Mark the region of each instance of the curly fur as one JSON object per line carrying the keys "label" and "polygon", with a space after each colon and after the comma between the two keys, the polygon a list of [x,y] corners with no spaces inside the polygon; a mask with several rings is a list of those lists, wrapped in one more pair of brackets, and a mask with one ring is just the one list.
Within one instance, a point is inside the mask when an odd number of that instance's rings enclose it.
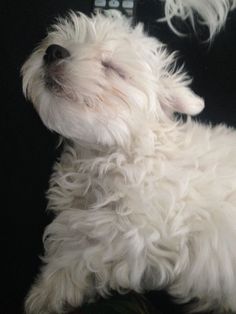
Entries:
{"label": "curly fur", "polygon": [[[146,290],[164,288],[181,302],[194,298],[199,300],[193,310],[216,309],[217,313],[236,309],[236,252],[235,248],[236,230],[236,131],[223,125],[215,127],[203,125],[188,119],[186,123],[175,119],[173,113],[180,112],[192,115],[199,113],[204,107],[204,101],[189,89],[189,79],[182,69],[175,70],[175,54],[169,55],[164,45],[144,33],[140,24],[132,28],[129,21],[113,11],[105,16],[100,14],[91,18],[73,13],[53,26],[48,35],[23,66],[23,84],[25,93],[32,101],[42,120],[48,128],[60,133],[66,140],[61,158],[55,165],[48,194],[50,209],[57,215],[44,233],[45,254],[41,273],[30,291],[26,301],[26,314],[41,314],[62,313],[70,306],[76,306],[92,300],[98,295],[107,296],[112,289],[122,292],[133,290],[139,292]],[[60,45],[70,51],[70,57],[54,63],[49,71],[43,60],[46,48],[52,44]],[[47,85],[48,74],[56,82],[54,87]]]}
{"label": "curly fur", "polygon": [[172,30],[178,35],[182,35],[174,25],[172,21],[174,17],[180,18],[182,20],[189,20],[195,30],[195,16],[197,15],[199,22],[207,26],[209,30],[209,39],[211,40],[215,35],[224,25],[226,21],[227,16],[230,10],[234,9],[236,6],[236,0],[165,0],[165,16],[163,20],[167,21]]}

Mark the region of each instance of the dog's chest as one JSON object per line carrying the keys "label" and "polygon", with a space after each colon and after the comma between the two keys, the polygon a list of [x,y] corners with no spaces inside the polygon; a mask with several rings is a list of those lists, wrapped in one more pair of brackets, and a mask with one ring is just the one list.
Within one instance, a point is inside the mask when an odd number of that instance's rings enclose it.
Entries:
{"label": "dog's chest", "polygon": [[[176,232],[191,221],[197,222],[194,229],[198,230],[201,222],[205,220],[206,211],[212,215],[235,195],[236,180],[235,173],[236,166],[235,159],[235,137],[233,133],[229,138],[234,146],[226,144],[222,139],[224,133],[228,132],[226,128],[215,130],[210,137],[210,128],[207,133],[205,128],[199,127],[189,140],[184,142],[184,146],[178,151],[176,150],[172,153],[160,153],[156,156],[151,158],[139,158],[131,161],[117,152],[106,156],[102,155],[95,158],[93,154],[82,156],[80,152],[70,146],[66,147],[60,161],[55,167],[55,171],[52,177],[49,193],[49,207],[58,212],[69,210],[94,210],[99,211],[106,209],[113,213],[115,218],[118,216],[133,215],[150,224],[165,226],[167,230],[172,229]],[[225,144],[225,149],[220,147]],[[198,136],[201,131],[202,136]]]}

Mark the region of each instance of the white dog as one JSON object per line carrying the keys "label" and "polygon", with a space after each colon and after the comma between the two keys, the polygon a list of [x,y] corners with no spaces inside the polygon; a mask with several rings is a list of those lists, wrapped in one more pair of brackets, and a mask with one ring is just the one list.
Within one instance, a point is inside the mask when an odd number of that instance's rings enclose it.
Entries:
{"label": "white dog", "polygon": [[44,265],[41,273],[26,299],[26,312],[32,314],[63,313],[66,309],[94,299],[95,295],[107,296],[112,288],[120,292],[131,290],[140,292],[150,289],[165,289],[182,303],[193,298],[198,300],[194,310],[216,309],[217,313],[236,309],[236,131],[225,126],[211,127],[194,122],[189,118],[186,123],[175,120],[173,112],[180,112],[193,116],[203,110],[204,101],[188,88],[189,80],[183,70],[175,70],[175,55],[167,53],[165,46],[157,40],[146,35],[140,24],[132,28],[128,20],[117,13],[111,12],[105,15],[99,14],[91,18],[73,13],[58,22],[23,66],[23,80],[24,92],[33,102],[42,120],[48,128],[57,132],[66,139],[62,157],[55,167],[48,196],[50,209],[56,214],[56,218],[47,228],[44,235],[45,249]]}

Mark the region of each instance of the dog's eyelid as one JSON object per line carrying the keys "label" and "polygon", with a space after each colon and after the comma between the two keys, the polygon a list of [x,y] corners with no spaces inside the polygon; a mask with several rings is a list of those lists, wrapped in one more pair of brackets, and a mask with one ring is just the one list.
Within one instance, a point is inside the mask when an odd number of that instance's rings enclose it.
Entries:
{"label": "dog's eyelid", "polygon": [[116,65],[111,61],[109,60],[103,60],[101,63],[104,68],[110,70],[108,69],[112,70],[117,73],[120,77],[124,79],[125,78],[125,74],[123,70]]}
{"label": "dog's eyelid", "polygon": [[103,67],[107,68],[111,68],[111,70],[114,66],[112,62],[108,60],[103,60],[101,63]]}

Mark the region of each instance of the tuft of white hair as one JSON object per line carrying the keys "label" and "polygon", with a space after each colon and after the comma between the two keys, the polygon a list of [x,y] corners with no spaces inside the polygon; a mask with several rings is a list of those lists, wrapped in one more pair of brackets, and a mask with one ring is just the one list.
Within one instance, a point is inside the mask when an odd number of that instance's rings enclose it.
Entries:
{"label": "tuft of white hair", "polygon": [[203,24],[207,26],[209,30],[209,40],[212,40],[213,38],[220,30],[224,26],[227,17],[230,11],[236,7],[236,0],[165,0],[165,17],[160,20],[166,21],[174,32],[179,35],[183,35],[173,24],[173,18],[177,17],[183,20],[189,20],[194,30],[195,28],[196,15],[198,21]]}

